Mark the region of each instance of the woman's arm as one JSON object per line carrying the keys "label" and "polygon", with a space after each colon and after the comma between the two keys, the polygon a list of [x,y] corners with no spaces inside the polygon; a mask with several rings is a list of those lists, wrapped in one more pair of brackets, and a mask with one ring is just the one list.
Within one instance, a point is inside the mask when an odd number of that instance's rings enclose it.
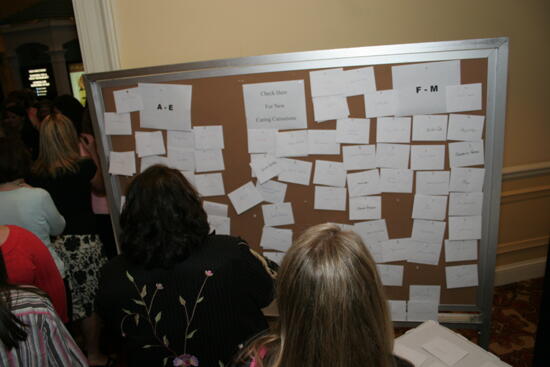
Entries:
{"label": "woman's arm", "polygon": [[42,201],[42,208],[45,214],[46,220],[50,228],[50,235],[54,236],[62,233],[65,227],[66,223],[64,218],[59,212],[49,193],[42,189],[35,188],[34,190],[41,190],[43,193],[41,203]]}

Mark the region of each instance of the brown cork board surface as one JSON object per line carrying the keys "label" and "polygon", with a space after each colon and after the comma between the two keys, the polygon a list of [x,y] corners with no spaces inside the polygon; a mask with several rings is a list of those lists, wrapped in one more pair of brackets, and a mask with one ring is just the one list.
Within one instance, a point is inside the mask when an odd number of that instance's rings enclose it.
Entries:
{"label": "brown cork board surface", "polygon": [[[228,199],[227,194],[251,180],[250,159],[247,147],[247,131],[242,86],[246,84],[293,80],[304,80],[308,129],[336,129],[336,120],[318,123],[313,120],[313,108],[309,83],[309,73],[312,69],[224,76],[174,81],[169,83],[192,85],[192,98],[191,119],[193,126],[222,125],[225,144],[223,152],[225,169],[222,173],[226,195],[222,196],[204,198],[209,201],[228,204],[231,221],[231,235],[243,237],[255,250],[261,250],[259,246],[263,225],[261,205],[256,206],[238,216]],[[441,285],[441,304],[476,304],[476,287],[447,289],[445,285],[445,270],[444,249],[442,249],[439,264],[435,266],[409,263],[402,261],[389,264],[405,265],[403,287],[385,287],[389,299],[408,300],[408,286],[412,284],[429,285]],[[295,224],[277,227],[292,229],[294,238],[311,225],[327,222],[354,224],[348,218],[348,212],[313,210],[315,185],[310,181],[309,186],[288,183],[285,200],[292,203]],[[415,187],[412,194],[382,193],[382,218],[386,220],[390,238],[410,237],[413,221],[411,217]],[[487,82],[487,59],[469,59],[461,61],[461,84],[482,83],[482,110],[464,113],[482,115],[486,114]],[[391,65],[374,65],[377,90],[392,89]],[[118,87],[103,87],[102,92],[105,112],[115,112],[113,91],[138,86],[134,83]],[[347,97],[351,118],[366,118],[363,96]],[[133,136],[109,136],[114,151],[129,151],[135,149]],[[298,159],[314,163],[315,160],[342,161],[342,155],[310,155]],[[131,112],[133,131],[155,131],[139,127],[139,112]],[[370,120],[370,144],[376,144],[376,118]],[[123,192],[131,178],[117,176]],[[417,142],[411,141],[411,145],[448,144],[448,142]],[[448,153],[446,148],[445,170],[449,170]],[[471,264],[475,262],[454,262],[449,265]],[[315,164],[310,175],[313,179]],[[136,171],[140,171],[138,158]],[[166,131],[162,132],[166,143]]]}

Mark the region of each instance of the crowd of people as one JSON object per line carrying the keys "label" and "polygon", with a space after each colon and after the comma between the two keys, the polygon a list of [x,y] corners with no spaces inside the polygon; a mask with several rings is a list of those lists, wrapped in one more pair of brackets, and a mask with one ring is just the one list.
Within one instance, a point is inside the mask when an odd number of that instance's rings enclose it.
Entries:
{"label": "crowd of people", "polygon": [[[384,294],[374,261],[360,237],[333,224],[316,225],[302,233],[284,257],[280,267],[256,252],[241,238],[216,234],[210,227],[199,194],[179,171],[162,165],[154,165],[132,179],[127,189],[126,200],[120,218],[120,255],[116,253],[106,201],[103,180],[87,111],[71,96],[61,96],[51,101],[36,101],[30,92],[20,91],[8,95],[1,113],[0,131],[0,366],[228,366],[271,367],[318,366],[412,366],[408,362],[393,356],[393,331]],[[101,334],[120,337],[122,355],[109,355],[101,346]],[[279,319],[270,327],[261,310],[277,298]]]}

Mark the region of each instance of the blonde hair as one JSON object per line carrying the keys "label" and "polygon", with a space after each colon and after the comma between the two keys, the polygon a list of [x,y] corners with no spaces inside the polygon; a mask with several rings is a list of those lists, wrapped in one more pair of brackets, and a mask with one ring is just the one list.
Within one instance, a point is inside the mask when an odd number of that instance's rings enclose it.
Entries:
{"label": "blonde hair", "polygon": [[241,355],[245,358],[254,358],[258,366],[279,367],[296,367],[300,366],[331,367],[369,366],[378,367],[393,366],[393,330],[384,293],[374,261],[360,237],[353,232],[342,231],[337,225],[326,223],[309,228],[299,237],[286,254],[279,270],[277,285],[277,300],[279,308],[279,322],[274,333],[261,337],[251,344]]}
{"label": "blonde hair", "polygon": [[372,366],[380,367],[393,366],[393,330],[382,286],[376,268],[376,264],[359,236],[352,232],[343,231],[335,224],[322,224],[310,228],[301,235],[288,251],[282,262],[277,281],[277,297],[280,317],[276,332],[259,338],[242,354],[247,358],[254,358],[259,366],[280,367],[296,367],[300,366],[331,367]]}
{"label": "blonde hair", "polygon": [[33,167],[33,173],[38,175],[55,177],[64,171],[75,172],[79,169],[77,163],[80,159],[79,148],[79,139],[74,126],[70,119],[60,113],[53,113],[46,117],[40,126],[40,142],[38,158]]}

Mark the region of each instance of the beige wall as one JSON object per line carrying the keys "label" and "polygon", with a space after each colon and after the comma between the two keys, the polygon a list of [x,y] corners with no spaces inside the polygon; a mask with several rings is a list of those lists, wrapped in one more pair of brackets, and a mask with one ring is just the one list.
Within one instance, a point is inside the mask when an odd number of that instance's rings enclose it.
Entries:
{"label": "beige wall", "polygon": [[[504,161],[506,167],[541,162],[550,162],[550,120],[547,106],[550,102],[550,0],[466,0],[462,1],[416,0],[387,1],[373,0],[285,0],[274,1],[248,0],[229,1],[225,0],[113,0],[122,68],[126,68],[287,52],[389,44],[499,37],[510,37],[509,79]],[[545,255],[550,229],[550,176],[504,182],[498,264],[506,264]]]}

